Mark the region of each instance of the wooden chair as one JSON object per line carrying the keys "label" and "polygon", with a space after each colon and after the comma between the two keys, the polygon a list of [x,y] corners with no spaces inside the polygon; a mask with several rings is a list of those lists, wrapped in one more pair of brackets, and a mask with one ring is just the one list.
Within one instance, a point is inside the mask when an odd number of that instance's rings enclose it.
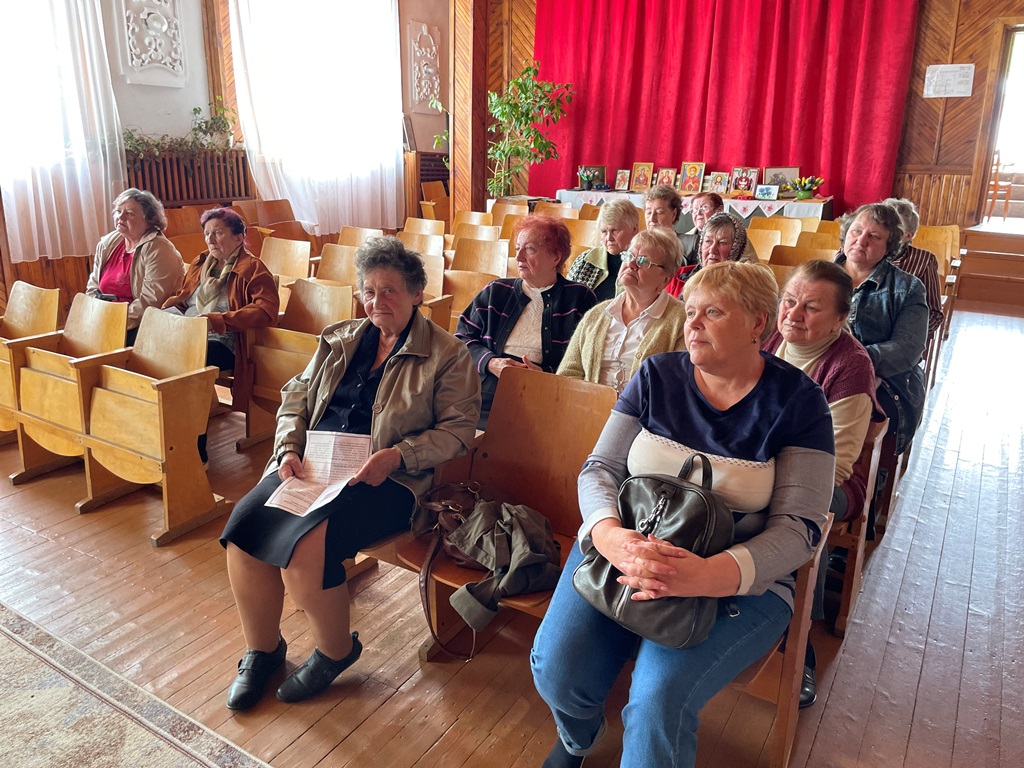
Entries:
{"label": "wooden chair", "polygon": [[[256,199],[245,199],[241,200],[233,200],[230,207],[241,215],[247,225],[257,225],[259,222]],[[294,218],[292,215],[285,218]]]}
{"label": "wooden chair", "polygon": [[168,224],[163,234],[168,238],[180,235],[202,233],[203,229],[200,223],[200,216],[194,208],[184,207],[186,208],[165,208]]}
{"label": "wooden chair", "polygon": [[830,261],[834,258],[836,251],[832,249],[804,248],[799,246],[789,246],[782,244],[774,247],[769,257],[769,263],[778,265],[791,266],[798,266],[808,260],[817,259]]}
{"label": "wooden chair", "polygon": [[451,247],[455,247],[460,239],[465,238],[469,238],[477,240],[498,241],[502,229],[496,226],[467,223],[461,223],[453,228],[452,244]]}
{"label": "wooden chair", "polygon": [[840,238],[841,230],[840,222],[832,220],[820,220],[817,225],[816,232],[830,234],[834,236],[837,240]]}
{"label": "wooden chair", "polygon": [[571,244],[575,246],[580,245],[590,248],[600,245],[600,231],[596,220],[583,220],[570,218],[563,221],[569,230],[571,238]]}
{"label": "wooden chair", "polygon": [[327,243],[324,246],[317,275],[318,279],[330,281],[353,286],[357,286],[357,276],[355,264],[355,258],[358,250],[357,246]]}
{"label": "wooden chair", "polygon": [[496,277],[503,276],[507,261],[507,246],[499,241],[488,241],[463,238],[459,240],[452,259],[451,269],[486,273]]}
{"label": "wooden chair", "polygon": [[157,547],[229,511],[231,504],[212,492],[196,446],[198,436],[206,431],[218,368],[205,365],[208,329],[205,319],[176,316],[151,307],[144,313],[134,347],[121,351],[117,364],[94,364],[79,367],[82,398],[87,405],[86,429],[80,440],[85,450],[87,497],[76,505],[80,513],[90,511],[147,484],[159,484],[162,490],[163,526],[151,539]]}
{"label": "wooden chair", "polygon": [[[616,400],[613,389],[589,382],[518,368],[508,377],[505,370],[499,383],[486,430],[477,440],[470,454],[441,467],[439,474],[442,481],[474,481],[499,494],[501,499],[530,506],[547,516],[560,546],[564,565],[580,522],[577,485],[578,471],[594,446]],[[435,610],[431,619],[438,636],[447,641],[466,626],[450,606],[448,598],[456,588],[480,578],[480,572],[460,568],[444,558],[437,559],[428,587]],[[550,598],[550,591],[510,597],[502,601],[503,606],[538,616],[544,615]],[[411,539],[398,550],[398,559],[410,569],[420,570],[430,538]],[[560,439],[551,440],[551,418],[558,418]],[[436,651],[429,645],[421,648],[420,658],[431,658]]]}
{"label": "wooden chair", "polygon": [[829,534],[828,543],[830,547],[843,547],[848,551],[844,575],[839,610],[835,623],[834,634],[843,638],[859,597],[866,548],[866,533],[868,526],[869,511],[875,485],[883,441],[882,437],[888,428],[888,418],[883,421],[871,423],[861,452],[853,469],[865,473],[867,490],[862,510],[854,519],[836,524]]}
{"label": "wooden chair", "polygon": [[813,233],[817,231],[817,225],[821,218],[815,216],[809,217],[794,217],[801,222],[801,232],[809,232]]}
{"label": "wooden chair", "polygon": [[433,235],[444,236],[444,223],[440,221],[421,218],[410,217],[406,219],[402,232],[412,235]]}
{"label": "wooden chair", "polygon": [[383,236],[383,230],[375,228],[366,228],[350,226],[343,226],[339,234],[338,241],[338,245],[360,246],[373,237],[379,237]]}
{"label": "wooden chair", "polygon": [[[767,702],[771,707],[773,724],[765,742],[757,745],[752,736],[747,742],[752,748],[752,762],[762,765],[766,763],[773,768],[787,768],[794,741],[798,715],[799,695],[804,667],[806,643],[811,623],[811,612],[817,571],[832,522],[832,514],[828,512],[820,540],[810,560],[798,569],[794,599],[794,612],[785,634],[767,654],[737,677],[729,686],[745,695]],[[748,708],[748,718],[752,718],[754,713]],[[756,721],[763,722],[758,716]]]}
{"label": "wooden chair", "polygon": [[451,218],[450,198],[444,196],[420,201],[420,206],[421,214],[424,219],[442,221],[447,230]]}
{"label": "wooden chair", "polygon": [[796,245],[799,247],[822,249],[830,249],[833,254],[839,251],[840,245],[838,237],[831,234],[804,230],[799,234]]}
{"label": "wooden chair", "polygon": [[759,259],[762,261],[767,261],[773,248],[781,243],[781,232],[777,230],[763,229],[749,229],[747,232],[747,237]]}
{"label": "wooden chair", "polygon": [[767,265],[772,271],[775,277],[777,283],[780,289],[785,285],[792,273],[797,268],[794,266],[788,266],[769,263]]}
{"label": "wooden chair", "polygon": [[799,234],[801,230],[800,220],[779,215],[769,217],[761,216],[753,216],[748,225],[748,232],[752,229],[775,229],[781,232],[781,245],[795,246]]}
{"label": "wooden chair", "polygon": [[295,280],[308,277],[310,273],[310,257],[311,245],[309,240],[302,241],[279,238],[271,236],[264,239],[260,258],[277,280],[279,289],[281,312],[286,309],[289,296],[289,287]]}
{"label": "wooden chair", "polygon": [[587,203],[583,203],[579,212],[579,218],[582,220],[597,220],[600,213],[601,208],[600,206]]}
{"label": "wooden chair", "polygon": [[64,330],[5,342],[14,376],[18,382],[19,408],[15,415],[22,469],[9,477],[13,484],[18,484],[70,463],[84,455],[80,437],[85,431],[87,414],[80,379],[85,367],[123,357],[126,331],[128,304],[120,302],[107,302],[83,294],[75,295]]}
{"label": "wooden chair", "polygon": [[472,301],[475,296],[487,285],[495,279],[495,275],[468,271],[446,269],[444,273],[444,284],[443,293],[452,296],[452,309],[449,330],[452,334],[456,331],[459,317]]}
{"label": "wooden chair", "polygon": [[545,201],[543,200],[537,202],[534,208],[533,212],[537,214],[542,214],[558,218],[579,218],[579,211],[573,207],[570,202]]}
{"label": "wooden chair", "polygon": [[444,181],[428,181],[426,182],[421,182],[421,189],[422,195],[425,200],[429,200],[440,197],[448,197],[449,195],[447,188]]}
{"label": "wooden chair", "polygon": [[504,240],[513,241],[516,230],[520,222],[526,218],[528,214],[510,214],[505,215],[500,231],[499,239]]}
{"label": "wooden chair", "polygon": [[291,297],[287,307],[279,323],[280,328],[319,336],[325,327],[331,324],[352,318],[354,285],[322,279],[300,279],[291,284]]}
{"label": "wooden chair", "polygon": [[255,209],[256,217],[252,222],[264,227],[268,227],[275,222],[296,220],[290,201],[286,199],[280,199],[276,200],[259,200],[255,201]]}
{"label": "wooden chair", "polygon": [[397,236],[406,247],[422,255],[426,253],[432,253],[439,256],[443,256],[444,252],[444,235],[433,235],[410,233],[404,230],[399,232]]}
{"label": "wooden chair", "polygon": [[1001,162],[1000,150],[994,150],[988,189],[988,210],[985,218],[991,220],[998,197],[1003,194],[1003,221],[1007,218],[1012,189],[1012,180],[1001,180],[1000,176],[1004,174],[1013,164],[1005,164]]}
{"label": "wooden chair", "polygon": [[198,233],[190,233],[192,234],[179,235],[168,238],[178,251],[185,265],[190,264],[200,255],[208,250],[204,234]]}
{"label": "wooden chair", "polygon": [[457,231],[459,225],[464,223],[469,224],[488,226],[492,226],[493,222],[492,217],[492,213],[488,212],[466,211],[457,211],[454,215],[452,223],[452,231]]}
{"label": "wooden chair", "polygon": [[11,352],[5,342],[55,332],[58,324],[60,304],[60,290],[56,288],[49,289],[41,288],[20,280],[13,283],[9,293],[5,313],[0,316],[0,341],[4,342],[0,347],[0,446],[16,440],[15,430],[17,425],[15,414],[18,409],[18,381],[17,370],[11,365]]}
{"label": "wooden chair", "polygon": [[529,211],[528,204],[524,203],[503,202],[499,201],[492,206],[491,212],[492,218],[491,224],[501,227],[503,225],[505,217],[510,214],[517,215],[528,215]]}
{"label": "wooden chair", "polygon": [[316,236],[308,233],[302,223],[296,220],[288,220],[286,221],[281,221],[270,224],[265,229],[270,230],[271,237],[309,243],[311,255],[317,253],[317,243]]}

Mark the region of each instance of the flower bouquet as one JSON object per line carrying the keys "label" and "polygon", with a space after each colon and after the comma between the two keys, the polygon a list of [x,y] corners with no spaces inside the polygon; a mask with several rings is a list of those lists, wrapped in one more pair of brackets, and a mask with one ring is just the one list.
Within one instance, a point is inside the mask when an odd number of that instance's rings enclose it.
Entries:
{"label": "flower bouquet", "polygon": [[591,189],[593,185],[593,182],[598,175],[597,169],[580,166],[577,174],[580,182],[580,186],[585,190]]}
{"label": "flower bouquet", "polygon": [[811,199],[816,191],[824,182],[824,178],[813,176],[807,176],[792,179],[781,187],[781,191],[794,191],[796,194],[796,199]]}

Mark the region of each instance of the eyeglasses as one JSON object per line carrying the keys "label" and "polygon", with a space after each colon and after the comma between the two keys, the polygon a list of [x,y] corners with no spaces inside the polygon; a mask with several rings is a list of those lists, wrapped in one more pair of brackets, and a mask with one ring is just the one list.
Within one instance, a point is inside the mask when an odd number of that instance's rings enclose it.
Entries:
{"label": "eyeglasses", "polygon": [[646,270],[655,267],[664,268],[664,265],[653,262],[651,259],[645,256],[639,256],[627,251],[621,253],[622,262],[626,264],[633,263],[639,268]]}
{"label": "eyeglasses", "polygon": [[713,210],[711,206],[707,204],[697,207],[690,208],[693,213],[700,213],[705,214],[710,212]]}

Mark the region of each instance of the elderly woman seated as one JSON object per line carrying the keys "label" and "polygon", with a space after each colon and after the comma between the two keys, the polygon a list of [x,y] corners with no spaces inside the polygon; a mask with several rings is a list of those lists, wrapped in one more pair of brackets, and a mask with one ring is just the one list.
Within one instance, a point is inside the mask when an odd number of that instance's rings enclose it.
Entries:
{"label": "elderly woman seated", "polygon": [[[244,248],[246,226],[241,217],[231,209],[215,208],[204,212],[200,218],[208,248],[189,265],[180,291],[166,300],[162,307],[191,317],[200,316],[207,318],[209,329],[207,349],[207,363],[226,371],[233,371],[232,401],[234,409],[243,410],[248,401],[252,384],[248,363],[245,331],[278,324],[279,298],[273,275],[258,258]],[[206,435],[201,435],[199,443],[199,450],[203,463],[207,462]]]}
{"label": "elderly woman seated", "polygon": [[714,215],[705,223],[700,236],[699,259],[698,265],[684,265],[670,282],[666,289],[672,296],[679,297],[686,281],[695,271],[711,264],[726,261],[737,261],[751,263],[758,263],[757,255],[748,254],[748,240],[745,227],[741,221],[723,211]]}
{"label": "elderly woman seated", "polygon": [[[738,674],[770,649],[785,631],[793,611],[793,571],[810,558],[822,532],[833,487],[834,453],[831,420],[822,390],[798,369],[760,350],[760,343],[774,327],[778,288],[767,266],[727,262],[700,271],[684,288],[687,351],[650,356],[624,389],[578,479],[582,528],[536,635],[531,661],[536,688],[553,712],[558,735],[545,766],[579,766],[604,733],[605,700],[624,665],[633,662],[629,699],[623,711],[622,766],[694,766],[700,709]],[[707,455],[713,467],[712,487],[736,519],[733,546],[706,559],[624,526],[618,514],[617,493],[628,476],[647,473],[676,474],[695,451]],[[705,641],[688,649],[670,648],[638,636],[594,608],[573,588],[572,573],[592,547],[620,571],[617,581],[637,591],[633,599],[647,600],[673,596],[704,596],[718,598],[718,618]]]}
{"label": "elderly woman seated", "polygon": [[585,285],[594,291],[599,301],[611,300],[621,288],[617,286],[616,280],[622,261],[622,255],[638,231],[639,224],[636,207],[626,198],[617,198],[602,205],[597,219],[602,245],[589,249],[578,256],[569,269],[566,279]]}
{"label": "elderly woman seated", "polygon": [[920,217],[914,202],[905,198],[889,198],[882,202],[895,209],[900,218],[904,232],[900,248],[892,260],[893,265],[920,279],[924,285],[929,313],[928,331],[930,336],[937,332],[943,321],[941,302],[942,292],[940,282],[937,256],[929,251],[913,246],[912,243],[920,226]]}
{"label": "elderly woman seated", "polygon": [[182,259],[175,247],[162,233],[167,226],[167,219],[162,203],[149,192],[129,187],[115,199],[113,214],[115,229],[101,238],[95,249],[94,265],[88,279],[85,292],[92,297],[128,304],[127,343],[132,345],[146,307],[159,307],[181,287],[183,272]]}
{"label": "elderly woman seated", "polygon": [[[875,399],[875,373],[867,352],[846,327],[853,296],[853,284],[848,274],[837,264],[815,260],[800,265],[791,275],[782,292],[776,329],[761,347],[799,368],[821,386],[831,412],[836,455],[835,478],[830,509],[837,521],[854,519],[862,512],[866,494],[866,474],[856,466],[871,419],[883,420],[884,416]],[[802,707],[812,705],[816,697],[815,664],[813,649],[809,644],[800,701]],[[820,598],[812,618],[824,618]],[[823,589],[825,568],[819,570],[819,598]]]}
{"label": "elderly woman seated", "polygon": [[690,212],[694,225],[692,229],[680,235],[680,240],[684,250],[685,264],[693,266],[699,265],[699,257],[700,235],[704,226],[711,217],[724,211],[724,202],[721,196],[716,193],[705,192],[693,196],[690,201]]}
{"label": "elderly woman seated", "polygon": [[558,374],[612,386],[620,393],[645,358],[654,354],[682,349],[685,312],[682,305],[663,290],[681,263],[682,250],[677,239],[663,229],[651,229],[637,234],[623,256],[618,279],[624,291],[615,299],[599,303],[587,313],[573,335],[567,351],[558,370]]}
{"label": "elderly woman seated", "polygon": [[484,430],[502,369],[510,366],[555,372],[565,353],[573,333],[583,316],[597,301],[589,287],[568,281],[559,273],[571,250],[569,230],[562,221],[543,215],[531,215],[519,223],[516,233],[516,256],[520,277],[495,280],[486,286],[473,300],[460,317],[455,335],[466,344],[475,363],[482,384],[482,408],[479,427]]}
{"label": "elderly woman seated", "polygon": [[679,220],[682,209],[682,201],[680,196],[672,187],[665,185],[657,185],[647,190],[643,196],[645,221],[647,229],[665,228],[675,233],[675,226]]}
{"label": "elderly woman seated", "polygon": [[[325,329],[308,368],[284,386],[272,457],[259,484],[235,506],[220,540],[227,550],[228,572],[248,650],[239,663],[238,675],[228,690],[227,707],[246,710],[259,700],[271,675],[284,663],[287,645],[280,632],[285,587],[307,617],[316,646],[309,658],[286,678],[276,692],[282,702],[302,701],[325,690],[337,676],[359,658],[362,648],[357,633],[350,633],[349,598],[343,561],[373,541],[407,528],[418,499],[431,485],[432,468],[464,452],[472,442],[479,411],[479,384],[466,348],[417,312],[427,280],[421,259],[394,237],[368,240],[356,257],[358,285],[368,318],[340,322]],[[310,431],[368,435],[370,454],[341,493],[325,505],[300,516],[266,504],[271,495],[285,479],[304,476],[303,456]]]}

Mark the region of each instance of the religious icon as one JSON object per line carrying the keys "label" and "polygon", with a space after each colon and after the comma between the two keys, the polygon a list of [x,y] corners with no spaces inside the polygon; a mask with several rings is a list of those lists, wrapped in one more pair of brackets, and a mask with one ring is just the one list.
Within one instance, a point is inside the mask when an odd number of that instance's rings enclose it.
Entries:
{"label": "religious icon", "polygon": [[705,164],[694,162],[683,162],[681,169],[681,178],[680,191],[685,194],[696,194],[700,192],[702,188],[702,183],[704,176]]}
{"label": "religious icon", "polygon": [[674,186],[677,172],[676,172],[675,168],[661,168],[658,172],[656,183],[658,185],[663,185],[672,187]]}
{"label": "religious icon", "polygon": [[732,171],[730,188],[734,193],[750,196],[752,194],[757,182],[758,168],[736,166]]}
{"label": "religious icon", "polygon": [[630,173],[629,169],[621,169],[616,172],[614,189],[618,191],[629,191]]}
{"label": "religious icon", "polygon": [[725,195],[728,191],[730,177],[728,172],[720,171],[713,171],[709,173],[710,183],[708,191],[721,195]]}
{"label": "religious icon", "polygon": [[644,192],[650,188],[654,170],[653,163],[634,163],[632,174],[632,182],[631,191]]}

